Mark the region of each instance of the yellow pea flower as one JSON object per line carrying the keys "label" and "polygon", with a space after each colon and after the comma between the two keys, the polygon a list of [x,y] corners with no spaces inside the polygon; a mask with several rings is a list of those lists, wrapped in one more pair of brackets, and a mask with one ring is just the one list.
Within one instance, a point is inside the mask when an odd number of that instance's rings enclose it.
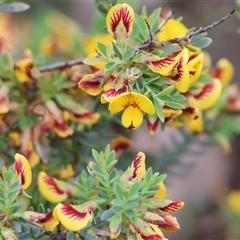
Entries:
{"label": "yellow pea flower", "polygon": [[135,129],[139,127],[142,123],[143,119],[143,112],[145,112],[151,115],[155,113],[155,108],[153,104],[150,99],[143,95],[135,92],[127,92],[118,96],[111,101],[109,105],[109,110],[111,114],[115,114],[119,112],[124,111],[122,117],[122,123],[124,127],[131,129]]}

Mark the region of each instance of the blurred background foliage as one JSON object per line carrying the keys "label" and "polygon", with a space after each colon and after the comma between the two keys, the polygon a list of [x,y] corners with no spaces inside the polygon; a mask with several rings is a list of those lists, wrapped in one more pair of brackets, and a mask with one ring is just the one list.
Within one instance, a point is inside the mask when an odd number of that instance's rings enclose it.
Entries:
{"label": "blurred background foliage", "polygon": [[[239,229],[240,215],[240,198],[237,192],[230,191],[240,189],[240,179],[239,168],[240,164],[239,151],[240,136],[236,137],[233,143],[233,152],[227,156],[204,136],[200,138],[184,133],[179,134],[178,130],[173,129],[162,132],[160,130],[153,136],[146,135],[146,128],[133,133],[134,142],[133,151],[145,151],[147,156],[152,154],[160,159],[158,163],[149,157],[148,165],[161,172],[168,173],[170,180],[167,184],[169,198],[179,198],[186,203],[184,210],[179,213],[178,218],[182,229],[171,235],[170,239],[240,239]],[[87,38],[87,34],[104,32],[104,18],[97,14],[93,1],[35,1],[24,1],[30,5],[31,9],[22,13],[7,15],[1,14],[0,27],[3,19],[13,18],[13,21],[9,21],[8,30],[10,37],[15,36],[11,41],[13,46],[16,59],[21,58],[25,47],[30,48],[36,58],[36,64],[41,64],[80,57],[86,49],[88,42],[79,45],[78,37]],[[183,17],[183,22],[188,28],[205,26],[222,17],[236,8],[235,1],[126,1],[131,5],[140,6],[145,5],[150,13],[159,6],[172,9],[175,17]],[[238,65],[240,61],[239,47],[240,37],[237,32],[240,22],[235,16],[209,32],[208,36],[212,38],[213,42],[207,49],[212,58],[212,66],[216,63],[219,58],[226,57],[235,65],[235,74],[234,81],[238,83],[240,78],[240,69]],[[38,54],[40,50],[44,51],[42,39],[47,38],[52,31],[62,34],[62,47],[67,51],[65,56],[50,55],[48,59],[44,55]],[[131,150],[122,155],[122,160],[119,164],[121,168],[125,168],[129,163],[123,157],[131,155]],[[86,144],[94,142],[96,135],[86,134]],[[73,40],[70,44],[64,36],[65,32],[70,33]],[[121,132],[126,136],[130,134],[127,130],[120,130],[113,127],[115,133]],[[87,149],[83,143],[82,148],[77,150],[81,155]],[[37,199],[37,203],[44,201],[38,194],[32,198]],[[98,146],[99,150],[107,143],[100,141]],[[73,43],[77,52],[68,51]],[[97,133],[99,140],[103,136],[105,132]],[[67,27],[71,25],[72,30]],[[99,23],[94,26],[94,22]]]}

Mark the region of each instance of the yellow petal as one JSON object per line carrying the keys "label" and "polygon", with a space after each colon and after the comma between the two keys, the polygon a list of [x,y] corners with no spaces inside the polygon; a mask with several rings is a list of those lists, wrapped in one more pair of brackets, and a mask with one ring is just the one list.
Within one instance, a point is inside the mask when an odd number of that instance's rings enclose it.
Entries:
{"label": "yellow petal", "polygon": [[76,121],[82,124],[92,124],[90,125],[97,123],[99,121],[100,117],[101,117],[99,113],[87,110],[85,113],[77,114],[79,113],[72,113],[74,121]]}
{"label": "yellow petal", "polygon": [[24,190],[28,188],[31,183],[32,179],[32,171],[29,162],[26,157],[25,157],[21,154],[17,153],[16,155],[15,153],[15,170],[17,174],[21,176],[21,183]]}
{"label": "yellow petal", "polygon": [[220,80],[218,79],[213,79],[211,83],[205,84],[202,88],[201,86],[200,92],[191,94],[188,98],[189,104],[192,106],[197,107],[201,110],[205,110],[210,108],[216,103],[220,96],[222,91],[222,84]]}
{"label": "yellow petal", "polygon": [[134,170],[133,171],[132,178],[135,178],[142,179],[146,172],[145,159],[145,154],[143,152],[139,152],[135,157],[131,165],[130,169]]}
{"label": "yellow petal", "polygon": [[45,228],[46,230],[50,231],[54,231],[54,230],[57,226],[60,223],[54,219],[53,215],[53,211],[51,211],[47,213],[45,217],[39,220],[38,223],[39,224]]}
{"label": "yellow petal", "polygon": [[163,182],[159,182],[161,183],[157,184],[158,192],[154,194],[153,198],[166,198],[167,194],[167,191],[164,183]]}
{"label": "yellow petal", "polygon": [[190,85],[193,85],[198,79],[201,73],[203,67],[204,55],[204,54],[205,53],[201,52],[190,56],[189,60],[187,64],[189,71],[190,81]]}
{"label": "yellow petal", "polygon": [[170,213],[175,212],[179,210],[184,206],[184,202],[178,201],[169,201],[171,202],[166,205],[166,206],[158,208],[160,210],[166,213]]}
{"label": "yellow petal", "polygon": [[54,203],[58,203],[63,201],[67,199],[69,195],[68,189],[64,183],[64,182],[58,180],[53,177],[48,175],[44,172],[40,172],[38,176],[38,187],[40,192],[42,196],[50,202]]}
{"label": "yellow petal", "polygon": [[228,195],[227,198],[227,202],[229,206],[233,212],[240,216],[240,190],[233,190],[235,191],[231,191]]}
{"label": "yellow petal", "polygon": [[161,32],[157,35],[159,41],[161,41],[171,39],[177,37],[181,37],[185,36],[188,30],[184,24],[174,19],[170,19],[167,23],[163,28]]}
{"label": "yellow petal", "polygon": [[84,209],[86,210],[79,211],[77,207],[69,204],[59,204],[56,206],[56,210],[55,214],[57,214],[57,218],[65,228],[71,231],[78,231],[86,227],[88,223],[92,220],[92,210],[88,208]]}
{"label": "yellow petal", "polygon": [[117,38],[119,33],[118,27],[119,28],[121,24],[126,38],[131,34],[133,28],[134,18],[134,12],[131,6],[125,3],[120,3],[115,5],[108,11],[108,13],[106,18],[106,22],[107,28],[110,34]]}
{"label": "yellow petal", "polygon": [[159,60],[147,62],[146,63],[150,69],[154,72],[164,76],[169,76],[173,68],[176,64],[178,62],[178,58],[176,57],[174,58],[170,56],[162,58],[159,59]]}
{"label": "yellow petal", "polygon": [[67,164],[66,166],[61,166],[61,168],[59,170],[59,177],[62,179],[67,179],[72,178],[75,174],[75,173],[71,164]]}
{"label": "yellow petal", "polygon": [[142,111],[138,108],[130,105],[124,111],[122,115],[122,123],[125,128],[134,129],[138,128],[142,123],[143,121],[143,115]]}
{"label": "yellow petal", "polygon": [[33,60],[31,59],[25,59],[16,63],[14,68],[15,74],[18,80],[23,83],[26,82],[27,82],[33,79],[32,75],[31,74],[32,69],[33,71],[34,65]]}
{"label": "yellow petal", "polygon": [[80,88],[89,94],[89,95],[96,96],[102,92],[102,83],[103,79],[99,77],[94,75],[95,74],[87,74],[79,81],[78,86]]}
{"label": "yellow petal", "polygon": [[213,74],[212,72],[213,77],[220,79],[220,80],[222,83],[223,87],[227,85],[232,79],[234,74],[234,68],[232,64],[228,59],[224,58],[221,58],[217,63],[214,69],[213,70]]}

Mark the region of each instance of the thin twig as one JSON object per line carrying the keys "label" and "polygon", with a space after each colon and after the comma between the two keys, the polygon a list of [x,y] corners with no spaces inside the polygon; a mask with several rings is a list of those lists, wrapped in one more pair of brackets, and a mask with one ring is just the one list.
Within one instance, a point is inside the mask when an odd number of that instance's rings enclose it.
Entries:
{"label": "thin twig", "polygon": [[[211,24],[205,27],[201,27],[197,30],[190,33],[182,37],[176,38],[171,39],[155,43],[153,42],[153,38],[151,41],[151,34],[150,36],[150,40],[140,45],[135,48],[136,51],[143,50],[149,50],[147,49],[165,46],[171,44],[185,42],[195,36],[216,27],[218,25],[222,23],[232,16],[233,14],[236,10],[234,10],[227,14],[227,15],[216,22],[214,22]],[[38,69],[41,72],[46,72],[64,68],[71,67],[75,65],[81,65],[85,59],[86,58],[79,58],[79,59],[56,63],[44,66]],[[165,21],[165,25],[172,15],[170,15]],[[150,29],[149,25],[146,20],[147,25],[148,25],[149,30]],[[163,25],[159,28],[161,29],[164,25]],[[153,33],[156,34],[156,33],[157,32]]]}
{"label": "thin twig", "polygon": [[149,24],[147,20],[145,19],[146,24],[149,32],[149,38],[150,36],[149,41],[152,42],[153,42],[153,36],[150,25]]}
{"label": "thin twig", "polygon": [[82,62],[86,59],[84,58],[78,58],[80,59],[73,60],[62,62],[60,62],[48,65],[38,68],[39,71],[41,72],[45,72],[52,71],[57,69],[61,69],[74,66],[75,65],[80,65],[84,63]]}

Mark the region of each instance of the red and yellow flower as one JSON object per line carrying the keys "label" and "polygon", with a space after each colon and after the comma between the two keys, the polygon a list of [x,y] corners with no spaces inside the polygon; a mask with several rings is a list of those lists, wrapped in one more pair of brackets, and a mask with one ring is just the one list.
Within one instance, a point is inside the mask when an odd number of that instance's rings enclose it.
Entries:
{"label": "red and yellow flower", "polygon": [[32,174],[31,167],[29,163],[29,162],[26,157],[25,157],[21,154],[17,153],[16,155],[15,153],[15,169],[16,175],[20,175],[21,183],[22,187],[24,190],[28,188],[32,181]]}
{"label": "red and yellow flower", "polygon": [[133,29],[134,17],[134,11],[131,6],[125,3],[119,3],[121,4],[117,4],[111,8],[108,12],[106,19],[106,23],[108,32],[118,41],[122,41],[126,40],[131,33]]}
{"label": "red and yellow flower", "polygon": [[126,92],[116,97],[110,102],[109,106],[109,110],[111,114],[115,114],[119,112],[124,111],[122,115],[122,123],[124,127],[131,129],[135,129],[139,127],[142,123],[143,119],[143,112],[147,112],[146,113],[151,115],[155,113],[155,108],[153,104],[150,99],[143,95],[135,92]]}
{"label": "red and yellow flower", "polygon": [[57,205],[54,209],[53,214],[55,220],[60,222],[65,228],[71,231],[79,231],[87,226],[88,223],[92,221],[93,217],[93,213],[97,206],[97,204],[93,201],[89,201],[80,205],[62,204],[61,203]]}
{"label": "red and yellow flower", "polygon": [[49,175],[44,172],[40,172],[38,175],[38,187],[41,194],[44,198],[53,203],[57,203],[61,202],[74,195],[76,191],[76,188],[70,184],[59,180]]}

